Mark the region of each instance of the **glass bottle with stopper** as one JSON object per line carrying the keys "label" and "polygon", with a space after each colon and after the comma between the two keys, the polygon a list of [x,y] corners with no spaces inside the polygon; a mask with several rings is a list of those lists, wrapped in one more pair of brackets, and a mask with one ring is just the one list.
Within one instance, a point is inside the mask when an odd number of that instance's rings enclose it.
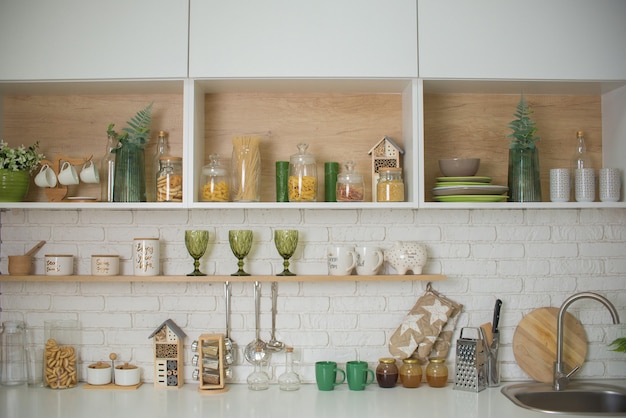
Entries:
{"label": "glass bottle with stopper", "polygon": [[[259,391],[268,389],[269,387],[270,378],[267,372],[264,371],[262,361],[254,361],[254,371],[248,376],[247,381],[249,389]],[[255,352],[259,353],[263,351],[263,347],[257,346],[255,348]]]}
{"label": "glass bottle with stopper", "polygon": [[285,391],[294,391],[300,389],[301,381],[299,375],[294,371],[293,362],[293,347],[286,347],[285,351],[286,353],[286,365],[285,372],[281,374],[278,378],[279,388]]}

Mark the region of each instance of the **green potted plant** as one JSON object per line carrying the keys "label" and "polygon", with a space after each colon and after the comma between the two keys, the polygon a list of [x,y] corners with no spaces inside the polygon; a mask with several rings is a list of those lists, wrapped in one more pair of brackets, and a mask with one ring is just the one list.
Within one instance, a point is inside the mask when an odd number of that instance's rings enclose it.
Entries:
{"label": "green potted plant", "polygon": [[533,112],[522,93],[515,115],[516,118],[507,125],[514,131],[506,137],[511,138],[509,145],[508,179],[509,195],[508,200],[512,202],[541,202],[541,189],[538,151],[536,144],[541,138],[536,135],[537,129],[535,122],[530,118]]}
{"label": "green potted plant", "polygon": [[0,201],[5,202],[18,202],[23,200],[27,194],[31,172],[35,170],[45,155],[38,153],[39,145],[38,141],[32,145],[27,147],[23,145],[14,148],[9,146],[5,141],[0,140]]}
{"label": "green potted plant", "polygon": [[115,150],[115,168],[113,198],[114,202],[146,202],[145,159],[145,145],[150,141],[150,131],[152,102],[147,107],[137,112],[135,116],[130,119],[119,135],[114,129],[114,123],[109,124],[107,131],[108,136],[118,137],[119,145]]}

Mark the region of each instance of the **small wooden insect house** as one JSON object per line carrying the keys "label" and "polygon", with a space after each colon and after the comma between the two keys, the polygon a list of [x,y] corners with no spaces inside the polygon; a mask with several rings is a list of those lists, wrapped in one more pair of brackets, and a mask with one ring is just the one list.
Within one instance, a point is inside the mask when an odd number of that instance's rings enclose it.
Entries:
{"label": "small wooden insect house", "polygon": [[370,150],[367,154],[371,156],[371,161],[372,165],[371,169],[372,175],[372,200],[377,202],[377,184],[379,176],[379,169],[388,167],[391,168],[401,168],[401,156],[404,152],[390,137],[386,136],[379,141]]}
{"label": "small wooden insect house", "polygon": [[185,334],[170,318],[159,326],[148,338],[153,338],[154,358],[154,381],[155,387],[166,388],[178,388],[184,385],[184,376],[183,372],[184,356],[183,350]]}

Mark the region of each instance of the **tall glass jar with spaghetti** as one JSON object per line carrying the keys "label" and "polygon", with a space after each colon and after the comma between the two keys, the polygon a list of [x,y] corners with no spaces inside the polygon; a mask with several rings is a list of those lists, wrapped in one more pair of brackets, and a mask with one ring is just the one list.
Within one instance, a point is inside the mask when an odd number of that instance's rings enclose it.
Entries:
{"label": "tall glass jar with spaghetti", "polygon": [[298,146],[298,152],[291,156],[290,160],[288,184],[288,194],[290,202],[315,202],[317,199],[317,175],[316,160],[314,155],[307,152],[308,144],[301,142]]}
{"label": "tall glass jar with spaghetti", "polygon": [[78,348],[80,345],[80,330],[78,321],[74,320],[55,320],[53,321],[44,321],[44,386],[53,389],[65,389],[77,386],[79,379],[77,363],[79,355]]}
{"label": "tall glass jar with spaghetti", "polygon": [[256,136],[240,136],[232,138],[233,148],[231,164],[232,173],[231,178],[231,194],[233,202],[259,202],[261,197],[260,188],[261,166],[260,143],[260,137]]}

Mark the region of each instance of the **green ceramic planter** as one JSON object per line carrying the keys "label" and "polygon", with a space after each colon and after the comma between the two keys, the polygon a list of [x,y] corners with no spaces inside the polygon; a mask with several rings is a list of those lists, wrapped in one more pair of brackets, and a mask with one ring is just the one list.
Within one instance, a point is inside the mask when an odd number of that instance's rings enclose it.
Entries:
{"label": "green ceramic planter", "polygon": [[27,171],[13,171],[4,169],[0,169],[0,202],[21,202],[25,198],[28,191],[30,175]]}

